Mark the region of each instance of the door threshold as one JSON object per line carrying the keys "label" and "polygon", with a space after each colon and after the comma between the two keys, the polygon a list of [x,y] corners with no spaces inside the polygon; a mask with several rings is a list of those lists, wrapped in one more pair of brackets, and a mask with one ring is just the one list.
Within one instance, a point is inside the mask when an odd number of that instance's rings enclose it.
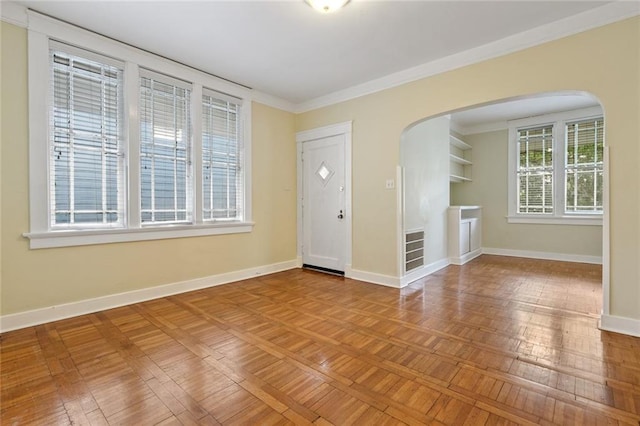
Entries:
{"label": "door threshold", "polygon": [[344,277],[344,271],[340,271],[328,268],[312,265],[308,264],[304,264],[301,266],[305,269],[308,269],[333,275]]}

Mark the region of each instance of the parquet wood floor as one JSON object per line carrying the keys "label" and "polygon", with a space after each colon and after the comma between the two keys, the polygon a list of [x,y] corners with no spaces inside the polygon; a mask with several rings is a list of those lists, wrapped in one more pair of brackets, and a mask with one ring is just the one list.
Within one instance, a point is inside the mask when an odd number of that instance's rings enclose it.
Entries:
{"label": "parquet wood floor", "polygon": [[451,266],[400,290],[303,270],[294,270],[1,334],[1,424],[148,425],[289,424],[346,425],[445,424],[449,425],[540,424],[640,424],[640,339],[597,330],[597,321],[601,303],[601,270],[600,266],[502,257],[485,255],[462,267]]}

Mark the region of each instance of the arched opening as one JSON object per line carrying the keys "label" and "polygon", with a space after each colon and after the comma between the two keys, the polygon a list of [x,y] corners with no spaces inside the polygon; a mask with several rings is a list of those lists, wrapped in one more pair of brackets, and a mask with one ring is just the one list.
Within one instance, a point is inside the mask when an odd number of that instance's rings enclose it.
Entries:
{"label": "arched opening", "polygon": [[[398,245],[401,282],[404,286],[449,264],[463,264],[481,253],[602,264],[602,303],[604,315],[609,311],[609,287],[608,170],[604,137],[604,111],[597,98],[585,92],[556,92],[500,100],[444,113],[415,122],[403,131],[400,146],[399,179],[400,183]],[[452,237],[451,224],[456,217],[468,225]],[[456,213],[449,206],[466,206]]]}

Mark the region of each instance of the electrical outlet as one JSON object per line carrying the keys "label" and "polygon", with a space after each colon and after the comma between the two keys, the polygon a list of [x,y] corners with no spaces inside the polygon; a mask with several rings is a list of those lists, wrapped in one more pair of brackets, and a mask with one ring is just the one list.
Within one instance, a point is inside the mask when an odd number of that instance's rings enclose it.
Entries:
{"label": "electrical outlet", "polygon": [[388,189],[394,189],[395,187],[395,183],[394,179],[387,179],[386,181],[385,188]]}

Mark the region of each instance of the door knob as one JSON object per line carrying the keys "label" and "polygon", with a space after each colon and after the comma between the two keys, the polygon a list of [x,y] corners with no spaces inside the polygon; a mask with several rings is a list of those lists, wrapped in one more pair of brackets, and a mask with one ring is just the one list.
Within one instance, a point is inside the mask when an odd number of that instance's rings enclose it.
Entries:
{"label": "door knob", "polygon": [[343,219],[344,217],[343,210],[340,210],[338,215],[337,218],[339,219]]}

